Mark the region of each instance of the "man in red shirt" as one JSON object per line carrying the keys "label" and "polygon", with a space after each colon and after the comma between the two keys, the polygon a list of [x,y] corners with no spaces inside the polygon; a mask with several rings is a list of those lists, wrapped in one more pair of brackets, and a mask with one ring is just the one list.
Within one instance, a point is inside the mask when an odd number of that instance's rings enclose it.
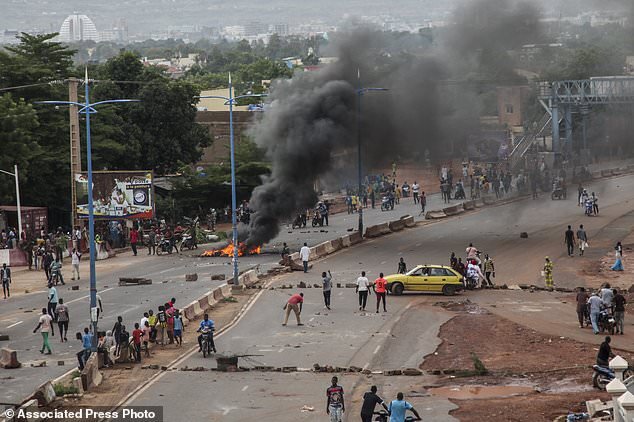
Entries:
{"label": "man in red shirt", "polygon": [[290,297],[287,302],[284,308],[285,310],[285,317],[284,321],[282,325],[286,327],[291,311],[294,311],[297,321],[298,326],[304,325],[301,323],[300,316],[302,309],[303,304],[303,300],[304,293],[298,293],[300,294],[295,294]]}
{"label": "man in red shirt", "polygon": [[130,232],[130,243],[134,256],[137,256],[137,245],[139,237],[139,233],[135,225]]}
{"label": "man in red shirt", "polygon": [[135,329],[132,333],[135,352],[135,359],[137,362],[141,362],[141,346],[143,334],[143,330],[139,328],[139,323],[135,323]]}
{"label": "man in red shirt", "polygon": [[387,289],[386,291],[387,282],[384,278],[384,274],[380,273],[379,277],[375,280],[373,285],[373,289],[376,295],[377,300],[376,307],[376,313],[379,313],[379,306],[382,299],[384,312],[387,312],[386,307],[386,299]]}

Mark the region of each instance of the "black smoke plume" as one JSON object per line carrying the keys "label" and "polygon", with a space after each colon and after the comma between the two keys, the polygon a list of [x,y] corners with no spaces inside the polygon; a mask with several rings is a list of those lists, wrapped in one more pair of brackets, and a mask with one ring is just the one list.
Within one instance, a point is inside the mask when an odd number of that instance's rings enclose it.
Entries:
{"label": "black smoke plume", "polygon": [[[523,43],[534,42],[538,35],[538,12],[531,5],[508,0],[477,0],[458,10],[454,16],[455,23],[439,31],[414,34],[385,33],[372,28],[358,28],[337,37],[334,54],[339,61],[314,72],[297,73],[292,79],[279,81],[272,87],[267,110],[251,132],[256,143],[265,150],[272,163],[272,172],[253,193],[249,204],[253,212],[247,243],[260,245],[268,242],[278,234],[281,222],[293,218],[300,209],[312,208],[317,200],[314,182],[335,170],[333,152],[349,152],[345,166],[350,174],[356,172],[357,114],[357,89],[360,85],[387,88],[388,92],[369,93],[362,97],[360,133],[365,167],[380,161],[385,163],[399,156],[417,159],[442,157],[460,153],[461,143],[469,133],[478,127],[483,93],[498,84],[518,82],[505,51]],[[477,80],[491,79],[484,88]],[[451,84],[452,79],[468,83]]]}

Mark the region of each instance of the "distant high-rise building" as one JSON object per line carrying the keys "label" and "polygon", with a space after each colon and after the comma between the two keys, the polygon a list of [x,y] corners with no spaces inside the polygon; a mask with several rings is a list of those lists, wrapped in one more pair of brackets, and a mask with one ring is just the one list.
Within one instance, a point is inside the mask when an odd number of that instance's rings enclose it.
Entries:
{"label": "distant high-rise building", "polygon": [[271,26],[271,32],[279,35],[280,36],[285,36],[289,35],[289,25],[285,23],[281,23],[279,24],[275,24]]}
{"label": "distant high-rise building", "polygon": [[64,21],[60,29],[60,33],[59,37],[60,41],[65,42],[85,41],[88,40],[99,41],[99,36],[96,27],[90,18],[85,15],[74,14],[68,16]]}
{"label": "distant high-rise building", "polygon": [[261,34],[266,34],[268,31],[268,25],[262,23],[262,22],[257,21],[253,21],[244,25],[245,33],[246,36],[253,36]]}

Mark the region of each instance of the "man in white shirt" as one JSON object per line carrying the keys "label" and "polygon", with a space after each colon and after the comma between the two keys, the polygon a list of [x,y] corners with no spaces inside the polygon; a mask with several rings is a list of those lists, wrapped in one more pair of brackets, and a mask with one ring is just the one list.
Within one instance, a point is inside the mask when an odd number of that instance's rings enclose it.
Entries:
{"label": "man in white shirt", "polygon": [[73,248],[71,255],[71,260],[73,273],[72,280],[75,280],[75,276],[76,277],[78,281],[80,279],[79,268],[81,253],[75,248]]}
{"label": "man in white shirt", "polygon": [[361,276],[357,278],[355,292],[358,293],[359,299],[359,310],[365,311],[370,283],[366,275],[365,271],[361,271]]}
{"label": "man in white shirt", "polygon": [[304,273],[307,273],[308,269],[308,263],[310,254],[310,250],[307,245],[307,243],[304,243],[304,245],[300,250],[300,257],[303,263]]}
{"label": "man in white shirt", "polygon": [[419,201],[419,195],[420,187],[416,180],[412,186],[412,190],[413,194],[414,204],[417,204]]}

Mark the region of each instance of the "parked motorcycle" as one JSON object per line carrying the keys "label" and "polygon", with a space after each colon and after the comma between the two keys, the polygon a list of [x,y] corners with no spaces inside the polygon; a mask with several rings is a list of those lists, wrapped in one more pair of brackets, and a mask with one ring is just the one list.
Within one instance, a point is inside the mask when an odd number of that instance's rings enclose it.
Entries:
{"label": "parked motorcycle", "polygon": [[599,314],[598,321],[598,325],[601,332],[607,331],[610,335],[614,335],[615,332],[616,322],[614,317],[609,310],[603,309]]}
{"label": "parked motorcycle", "polygon": [[394,208],[394,204],[391,198],[387,197],[388,196],[383,196],[381,202],[381,211],[386,211],[395,209]]}
{"label": "parked motorcycle", "polygon": [[188,250],[197,249],[197,245],[195,237],[188,233],[187,233],[183,235],[183,238],[181,246],[181,252],[183,248],[187,248]]}
{"label": "parked motorcycle", "polygon": [[323,228],[324,220],[319,211],[320,210],[315,209],[313,216],[312,223],[312,227],[316,227],[318,225]]}

